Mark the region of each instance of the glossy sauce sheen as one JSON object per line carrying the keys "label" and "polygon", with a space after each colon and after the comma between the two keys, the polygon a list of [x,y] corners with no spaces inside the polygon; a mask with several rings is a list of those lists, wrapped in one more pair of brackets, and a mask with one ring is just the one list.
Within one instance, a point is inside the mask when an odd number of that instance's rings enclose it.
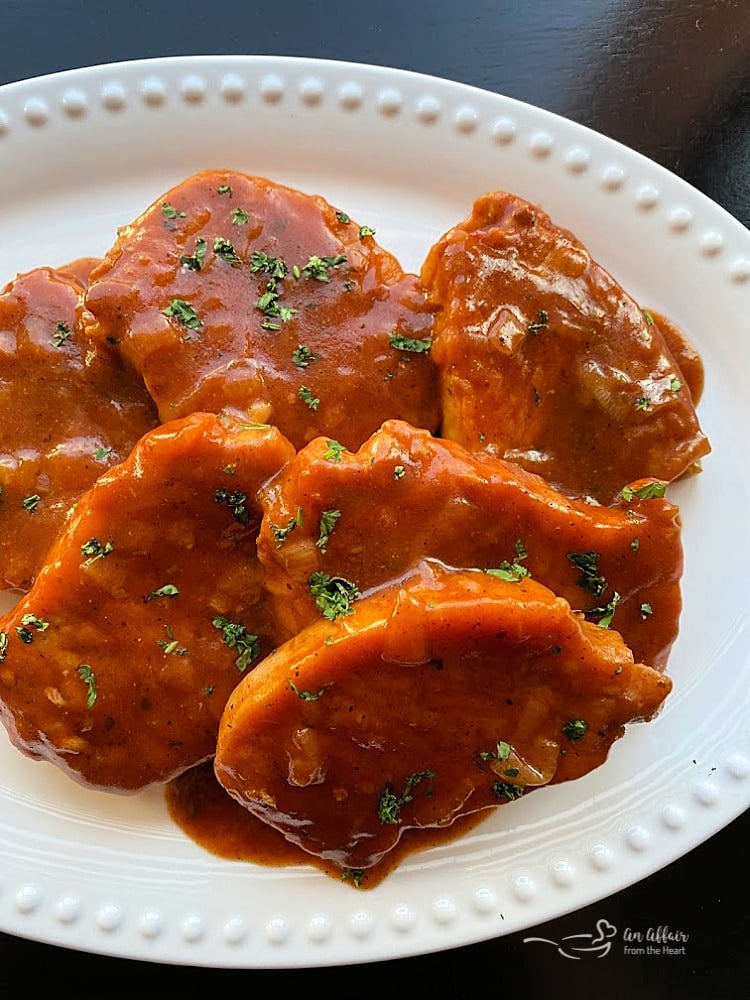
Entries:
{"label": "glossy sauce sheen", "polygon": [[[528,789],[579,777],[601,764],[628,723],[653,717],[671,688],[671,681],[651,668],[637,664],[617,633],[580,621],[564,601],[533,580],[507,582],[478,572],[448,570],[438,564],[423,563],[399,583],[365,597],[346,615],[308,627],[273,653],[248,674],[232,693],[221,721],[215,761],[216,778],[240,802],[303,849],[347,871],[375,866],[398,842],[404,829],[447,826],[457,817],[513,800]],[[570,733],[575,719],[584,731]],[[384,813],[384,796],[392,801]]]}
{"label": "glossy sauce sheen", "polygon": [[[165,195],[132,224],[121,229],[118,241],[93,275],[86,301],[95,318],[94,337],[115,340],[126,361],[141,373],[164,421],[198,410],[217,411],[231,406],[259,421],[274,424],[298,447],[324,433],[355,448],[391,415],[435,430],[439,416],[436,376],[427,351],[403,351],[391,345],[392,334],[430,344],[433,319],[416,276],[405,274],[397,262],[354,222],[321,199],[260,179],[229,172],[210,171],[194,176]],[[176,300],[189,306],[193,316],[164,315]],[[310,258],[329,261],[309,272]],[[266,255],[277,263],[263,265],[257,254]],[[196,261],[202,240],[203,259]],[[216,252],[217,238],[225,250]]]}
{"label": "glossy sauce sheen", "polygon": [[[581,612],[605,606],[619,593],[612,626],[621,632],[639,661],[663,669],[678,629],[681,605],[680,584],[683,562],[678,508],[665,499],[623,501],[608,508],[565,497],[548,486],[541,478],[490,455],[474,455],[453,441],[442,440],[399,421],[389,421],[356,453],[335,454],[326,439],[317,439],[300,452],[260,494],[264,516],[257,544],[282,636],[286,638],[320,618],[308,581],[315,571],[352,581],[362,593],[400,576],[421,558],[430,557],[456,567],[487,569],[515,562]],[[340,512],[328,537],[320,543],[320,525],[325,511]],[[588,556],[596,570],[587,577],[569,556]],[[520,541],[527,555],[519,560],[516,547]]]}
{"label": "glossy sauce sheen", "polygon": [[[20,276],[0,294],[0,587],[28,589],[42,564],[68,512],[81,493],[112,465],[125,459],[138,438],[157,423],[156,411],[140,380],[125,369],[105,344],[96,349],[84,333],[81,302],[84,287],[74,275],[43,267]],[[87,268],[81,264],[77,273],[84,274]]]}
{"label": "glossy sauce sheen", "polygon": [[659,328],[570,233],[554,225],[546,214],[519,198],[498,191],[478,199],[469,218],[446,234],[429,252],[421,272],[432,303],[441,309],[436,325],[433,359],[440,370],[443,416],[442,433],[474,451],[486,451],[515,462],[540,475],[563,493],[610,503],[625,484],[647,476],[670,481],[693,469],[710,448],[698,422],[689,385]]}
{"label": "glossy sauce sheen", "polygon": [[[229,694],[246,669],[276,645],[254,544],[260,518],[254,492],[294,454],[290,444],[274,428],[247,428],[210,414],[196,414],[156,429],[141,439],[125,463],[112,469],[84,494],[29,593],[0,622],[0,713],[13,743],[28,755],[51,761],[81,783],[111,791],[131,791],[164,781],[213,755],[220,716]],[[247,647],[251,652],[243,663],[240,658]],[[221,622],[233,623],[227,632]]]}

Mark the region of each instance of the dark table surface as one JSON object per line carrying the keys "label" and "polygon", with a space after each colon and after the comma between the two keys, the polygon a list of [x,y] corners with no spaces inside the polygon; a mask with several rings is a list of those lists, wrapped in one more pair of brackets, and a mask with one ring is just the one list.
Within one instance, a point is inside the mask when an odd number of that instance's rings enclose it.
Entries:
{"label": "dark table surface", "polygon": [[[750,222],[750,6],[747,0],[456,0],[381,0],[377,5],[338,0],[320,4],[290,0],[281,5],[225,0],[220,5],[194,0],[0,0],[0,84],[73,67],[135,58],[197,54],[271,54],[342,59],[408,69],[453,79],[526,101],[580,122],[639,150],[696,186],[747,226]],[[40,996],[41,971],[49,969],[57,995],[73,996],[119,989],[152,996],[162,991],[221,986],[290,991],[332,988],[356,995],[401,995],[415,983],[424,995],[474,996],[478,989],[498,995],[524,997],[695,998],[750,998],[750,950],[744,944],[749,912],[743,861],[750,831],[750,814],[746,813],[682,859],[625,891],[534,930],[553,940],[591,931],[600,917],[620,928],[666,925],[690,935],[684,957],[624,956],[613,951],[602,961],[581,963],[522,943],[525,932],[427,956],[368,965],[307,970],[227,970],[156,965],[77,952],[0,934],[0,996]]]}

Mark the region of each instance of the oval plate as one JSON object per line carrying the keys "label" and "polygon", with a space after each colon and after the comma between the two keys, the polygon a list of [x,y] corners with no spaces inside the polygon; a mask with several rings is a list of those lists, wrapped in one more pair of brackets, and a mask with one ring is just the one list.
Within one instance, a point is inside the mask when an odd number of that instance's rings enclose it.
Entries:
{"label": "oval plate", "polygon": [[24,759],[0,733],[0,928],[15,934],[92,952],[175,963],[230,967],[297,967],[354,963],[408,956],[471,943],[538,924],[615,892],[673,861],[727,824],[750,805],[748,601],[750,478],[746,430],[750,425],[750,343],[745,326],[750,304],[750,234],[723,210],[659,166],[599,135],[528,105],[447,81],[366,65],[264,57],[198,57],[115,64],[74,71],[0,87],[0,285],[27,269],[105,253],[122,225],[176,182],[205,167],[231,167],[323,195],[377,230],[378,240],[414,271],[437,236],[467,215],[476,196],[503,188],[540,204],[557,223],[571,229],[641,303],[669,316],[684,329],[702,354],[708,377],[700,417],[714,448],[703,473],[669,490],[682,509],[686,565],[682,630],[668,667],[676,688],[655,722],[630,728],[604,766],[579,781],[551,788],[500,809],[466,838],[414,856],[375,890],[360,893],[309,868],[264,868],[221,860],[202,851],[170,823],[160,791],[125,798],[85,790],[52,767]]}

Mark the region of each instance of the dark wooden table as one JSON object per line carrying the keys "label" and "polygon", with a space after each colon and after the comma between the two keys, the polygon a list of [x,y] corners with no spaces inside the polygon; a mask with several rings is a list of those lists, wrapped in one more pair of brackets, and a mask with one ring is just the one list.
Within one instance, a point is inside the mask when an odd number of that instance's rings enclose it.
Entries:
{"label": "dark wooden table", "polygon": [[[699,188],[746,225],[750,225],[750,4],[745,0],[503,0],[379,0],[378,5],[336,0],[318,4],[291,0],[279,5],[230,0],[217,4],[189,0],[119,3],[108,0],[0,0],[0,84],[82,65],[145,57],[194,54],[282,54],[352,60],[415,70],[475,85],[530,102],[596,129],[648,155]],[[147,996],[221,987],[306,993],[321,987],[354,996],[400,996],[416,988],[424,996],[474,997],[479,990],[491,996],[647,998],[750,998],[750,950],[745,945],[749,911],[744,863],[750,831],[748,812],[683,859],[618,894],[535,930],[552,939],[590,931],[602,916],[619,928],[667,925],[690,934],[685,957],[625,957],[612,951],[605,961],[580,963],[522,943],[529,931],[433,955],[372,965],[306,970],[225,970],[155,965],[70,951],[0,934],[0,996],[41,996],[42,972],[51,972],[51,989],[63,997],[128,992]]]}

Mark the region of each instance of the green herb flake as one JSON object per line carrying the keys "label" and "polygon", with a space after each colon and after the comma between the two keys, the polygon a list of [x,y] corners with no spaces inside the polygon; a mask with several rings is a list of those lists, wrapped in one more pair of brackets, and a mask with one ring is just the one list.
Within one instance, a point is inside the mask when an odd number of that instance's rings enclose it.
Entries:
{"label": "green herb flake", "polygon": [[41,501],[41,495],[35,494],[24,498],[21,503],[22,507],[27,511],[33,513]]}
{"label": "green herb flake", "polygon": [[477,754],[482,761],[506,761],[510,756],[512,748],[510,744],[504,741],[498,741],[494,751],[481,751]]}
{"label": "green herb flake", "polygon": [[349,224],[351,220],[348,214],[344,212],[340,211],[336,211],[335,216],[338,221],[343,224]]}
{"label": "green herb flake", "polygon": [[173,631],[169,625],[165,623],[164,628],[167,638],[166,640],[156,640],[159,647],[164,651],[165,655],[170,655],[175,654],[179,656],[183,656],[188,655],[189,650],[179,646],[179,642],[175,639]]}
{"label": "green herb flake", "polygon": [[517,784],[504,782],[495,782],[491,785],[491,789],[496,798],[504,799],[508,801],[512,801],[521,798],[525,791],[525,787]]}
{"label": "green herb flake", "polygon": [[250,269],[255,273],[262,272],[267,274],[274,279],[282,279],[288,274],[288,268],[285,261],[281,258],[272,256],[263,251],[254,251],[251,256],[249,263]]}
{"label": "green herb flake", "polygon": [[515,583],[523,579],[531,576],[530,570],[521,564],[528,556],[527,551],[521,539],[517,539],[514,544],[515,556],[514,561],[504,560],[498,568],[485,569],[485,573],[508,582]]}
{"label": "green herb flake", "polygon": [[394,466],[392,475],[394,480],[399,480],[404,477],[405,473],[405,468],[401,465]]}
{"label": "green herb flake", "polygon": [[[432,770],[419,771],[407,776],[401,796],[397,796],[388,784],[381,794],[378,806],[378,816],[382,824],[392,825],[400,822],[400,811],[403,806],[413,800],[412,790],[423,781],[432,781],[435,776]],[[431,786],[427,791],[427,796],[431,796]]]}
{"label": "green herb flake", "polygon": [[232,242],[221,237],[216,237],[214,241],[213,248],[214,252],[219,258],[233,266],[241,265],[242,261],[236,252]]}
{"label": "green herb flake", "polygon": [[605,628],[609,628],[613,620],[616,608],[621,599],[621,595],[615,591],[609,603],[604,607],[591,609],[585,613],[586,618],[600,616],[596,624],[600,627]]}
{"label": "green herb flake", "polygon": [[646,396],[642,396],[637,399],[635,406],[636,410],[644,411],[650,409],[650,399]]}
{"label": "green herb flake", "polygon": [[215,490],[215,502],[227,506],[231,509],[235,519],[241,524],[246,525],[250,519],[250,513],[246,506],[247,496],[244,492],[238,491],[230,491],[223,487]]}
{"label": "green herb flake", "polygon": [[675,393],[680,391],[682,387],[682,383],[680,379],[676,377],[672,377],[670,381],[670,390]]}
{"label": "green herb flake", "polygon": [[306,386],[302,386],[298,391],[298,397],[312,410],[316,412],[320,403],[320,399],[314,395],[310,389]]}
{"label": "green herb flake", "polygon": [[390,346],[395,349],[403,352],[414,353],[426,353],[432,348],[432,338],[429,337],[420,339],[410,338],[396,332],[390,335],[389,340]]}
{"label": "green herb flake", "polygon": [[80,547],[82,556],[86,557],[86,565],[89,565],[98,560],[107,556],[112,552],[114,547],[109,540],[103,544],[94,536]]}
{"label": "green herb flake", "polygon": [[327,442],[327,449],[324,455],[325,459],[333,462],[336,464],[340,463],[343,453],[348,450],[337,441],[330,438]]}
{"label": "green herb flake", "polygon": [[244,211],[241,207],[233,209],[231,217],[233,225],[238,226],[244,225],[249,222],[250,218],[249,214]]}
{"label": "green herb flake", "polygon": [[349,615],[353,613],[352,603],[360,596],[360,591],[355,583],[344,578],[333,576],[323,572],[315,572],[309,577],[308,584],[311,595],[324,618],[331,621],[341,616]]}
{"label": "green herb flake", "polygon": [[292,355],[292,360],[295,365],[300,368],[305,369],[312,363],[317,360],[317,356],[305,345],[300,344],[295,350]]}
{"label": "green herb flake", "polygon": [[640,540],[637,538],[635,538],[631,541],[630,546],[631,550],[638,551],[640,546]]}
{"label": "green herb flake", "polygon": [[86,664],[82,664],[76,669],[83,682],[87,685],[87,699],[86,706],[90,711],[97,699],[97,690],[95,674],[90,665]]}
{"label": "green herb flake", "polygon": [[624,487],[619,495],[628,503],[634,499],[647,500],[663,498],[666,494],[667,482],[655,481],[636,488],[629,486]]}
{"label": "green herb flake", "polygon": [[649,326],[654,326],[654,320],[653,316],[650,311],[646,309],[642,309],[642,313],[645,321]]}
{"label": "green herb flake", "polygon": [[359,233],[358,234],[361,241],[368,237],[374,237],[376,234],[376,230],[371,227],[366,225],[362,225],[359,229]]}
{"label": "green herb flake", "polygon": [[234,465],[227,465],[222,468],[223,473],[230,475],[235,476],[237,472],[237,467]]}
{"label": "green herb flake", "polygon": [[212,625],[223,632],[223,641],[229,648],[237,650],[239,654],[235,662],[238,671],[242,674],[260,653],[259,636],[248,633],[247,629],[241,624],[230,620],[222,616],[217,616],[212,619]]}
{"label": "green herb flake", "polygon": [[170,204],[165,202],[161,207],[162,213],[165,219],[173,220],[186,217],[186,213],[183,211],[179,211]]}
{"label": "green herb flake", "polygon": [[582,719],[574,719],[567,722],[563,725],[561,731],[566,738],[572,742],[576,742],[581,740],[587,732],[588,726],[587,722]]}
{"label": "green herb flake", "polygon": [[217,187],[217,193],[220,195],[226,195],[231,197],[233,193],[231,186],[227,184],[222,184]]}
{"label": "green herb flake", "polygon": [[161,587],[153,591],[144,598],[145,603],[163,597],[175,597],[179,595],[179,590],[174,584],[166,584]]}
{"label": "green herb flake", "polygon": [[349,868],[342,870],[341,881],[351,881],[355,888],[360,888],[367,878],[366,873],[364,869],[358,869]]}
{"label": "green herb flake", "polygon": [[30,644],[33,640],[33,634],[28,628],[17,626],[15,630],[18,638],[25,644]]}
{"label": "green herb flake", "polygon": [[582,575],[576,580],[576,584],[596,597],[600,597],[607,588],[607,580],[598,573],[598,565],[601,555],[597,552],[590,551],[578,553],[567,553],[567,560],[579,570]]}
{"label": "green herb flake", "polygon": [[47,630],[50,623],[38,617],[32,613],[26,613],[21,619],[22,626],[31,627],[40,632],[43,632]]}
{"label": "green herb flake", "polygon": [[8,633],[0,630],[0,664],[4,661],[7,655],[8,645]]}
{"label": "green herb flake", "polygon": [[319,256],[315,255],[309,257],[308,261],[302,270],[302,274],[308,279],[315,280],[326,283],[330,281],[329,271],[334,268],[346,263],[347,259],[346,255],[328,256]]}
{"label": "green herb flake", "polygon": [[514,778],[518,776],[520,772],[519,768],[515,767],[511,767],[503,770],[503,774],[507,777]]}
{"label": "green herb flake", "polygon": [[319,536],[315,544],[324,555],[326,553],[327,543],[341,515],[341,510],[331,509],[322,512],[320,517],[319,526]]}
{"label": "green herb flake", "polygon": [[180,257],[181,264],[189,270],[200,272],[202,269],[206,253],[207,245],[203,238],[197,239],[194,251],[192,255],[184,255]]}
{"label": "green herb flake", "polygon": [[203,323],[191,305],[186,300],[176,298],[171,301],[171,304],[161,311],[166,316],[174,318],[180,323],[189,329],[194,330],[201,328]]}
{"label": "green herb flake", "polygon": [[643,621],[647,620],[653,613],[653,609],[651,603],[645,602],[640,605],[640,614]]}
{"label": "green herb flake", "polygon": [[52,336],[52,342],[55,347],[58,348],[62,347],[63,343],[72,335],[72,331],[67,323],[63,321],[58,321],[56,325],[55,330]]}
{"label": "green herb flake", "polygon": [[538,316],[537,320],[529,324],[527,328],[530,333],[536,333],[548,327],[549,319],[548,313],[543,309],[539,309],[537,316]]}
{"label": "green herb flake", "polygon": [[271,523],[272,533],[279,549],[284,543],[289,533],[293,531],[303,523],[303,512],[301,507],[298,507],[296,516],[289,520],[286,527]]}
{"label": "green herb flake", "polygon": [[94,457],[97,462],[106,462],[113,453],[113,448],[106,446],[98,446],[94,453]]}
{"label": "green herb flake", "polygon": [[299,689],[289,677],[287,680],[287,684],[291,691],[301,700],[310,702],[318,700],[325,692],[326,688],[325,686],[316,692]]}

